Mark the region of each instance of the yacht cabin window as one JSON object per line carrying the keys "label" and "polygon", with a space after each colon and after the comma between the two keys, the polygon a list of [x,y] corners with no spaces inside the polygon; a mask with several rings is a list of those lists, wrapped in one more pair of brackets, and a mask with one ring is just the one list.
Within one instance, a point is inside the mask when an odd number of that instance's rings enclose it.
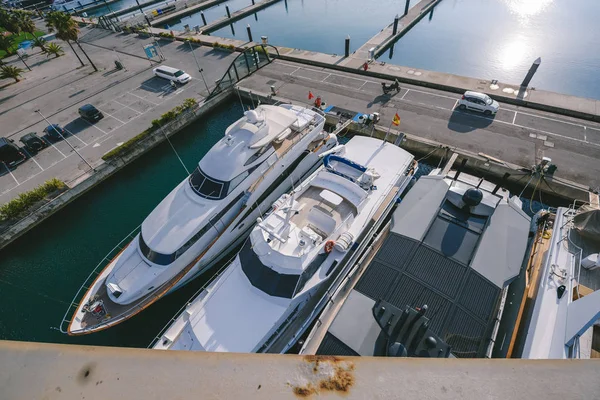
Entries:
{"label": "yacht cabin window", "polygon": [[189,181],[192,188],[197,194],[204,198],[217,200],[225,197],[227,193],[227,190],[223,190],[226,183],[209,177],[198,167],[190,176]]}

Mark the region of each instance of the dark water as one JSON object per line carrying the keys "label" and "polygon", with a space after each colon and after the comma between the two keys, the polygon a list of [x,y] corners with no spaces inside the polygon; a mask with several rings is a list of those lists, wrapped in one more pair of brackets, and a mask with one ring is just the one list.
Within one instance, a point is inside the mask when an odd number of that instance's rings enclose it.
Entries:
{"label": "dark water", "polygon": [[[258,41],[261,36],[268,36],[270,44],[281,46],[304,49],[333,54],[343,54],[345,38],[350,34],[351,40],[351,51],[355,50],[387,25],[393,21],[395,14],[403,12],[405,1],[389,0],[283,0],[271,6],[236,22],[232,26],[223,27],[210,35],[244,40],[248,39],[246,30],[247,24],[251,26],[254,40]],[[413,0],[413,5],[418,2]]]}
{"label": "dark water", "polygon": [[[204,282],[197,280],[163,299],[131,320],[106,331],[82,337],[67,337],[56,330],[70,301],[81,284],[96,265],[118,242],[142,222],[146,215],[187,175],[166,142],[152,151],[64,209],[0,252],[0,339],[145,347],[175,313]],[[242,115],[239,103],[232,102],[174,137],[172,142],[188,169],[192,169],[199,160],[224,133],[226,127]]]}
{"label": "dark water", "polygon": [[496,79],[502,82],[520,84],[535,58],[541,57],[542,62],[530,86],[551,91],[572,94],[577,96],[600,99],[600,80],[597,73],[600,68],[600,30],[596,21],[600,15],[600,2],[596,0],[443,0],[434,9],[432,18],[426,16],[395,45],[390,59],[389,52],[381,56],[380,60],[396,64],[484,79]]}
{"label": "dark water", "polygon": [[[210,8],[203,10],[204,15],[208,24],[223,17],[227,16],[226,10],[226,6],[228,7],[231,13],[233,13],[252,4],[251,0],[230,0]],[[203,26],[202,18],[200,12],[177,20],[173,20],[164,28],[170,28],[170,29],[183,31],[186,24],[190,26],[191,30],[195,25]]]}

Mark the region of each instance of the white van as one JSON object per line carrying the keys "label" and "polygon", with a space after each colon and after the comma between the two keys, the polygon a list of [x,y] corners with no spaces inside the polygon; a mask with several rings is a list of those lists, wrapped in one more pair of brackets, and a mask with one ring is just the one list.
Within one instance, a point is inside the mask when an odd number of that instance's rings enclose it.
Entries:
{"label": "white van", "polygon": [[154,69],[153,70],[155,76],[170,80],[170,81],[174,81],[182,84],[187,82],[191,80],[191,76],[181,70],[174,68],[166,66],[161,66]]}

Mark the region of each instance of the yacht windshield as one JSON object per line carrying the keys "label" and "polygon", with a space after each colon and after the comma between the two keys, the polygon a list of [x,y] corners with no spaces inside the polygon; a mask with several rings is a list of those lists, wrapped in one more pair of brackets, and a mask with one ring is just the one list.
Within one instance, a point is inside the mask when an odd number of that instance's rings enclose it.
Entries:
{"label": "yacht windshield", "polygon": [[300,275],[281,274],[264,265],[253,251],[250,240],[247,240],[239,255],[243,271],[253,286],[272,296],[287,298],[292,298],[295,289],[299,279]]}
{"label": "yacht windshield", "polygon": [[204,174],[202,170],[198,167],[191,175],[189,179],[190,185],[195,192],[202,197],[209,199],[222,199],[227,195],[227,191],[224,187],[226,182],[221,181],[211,178]]}

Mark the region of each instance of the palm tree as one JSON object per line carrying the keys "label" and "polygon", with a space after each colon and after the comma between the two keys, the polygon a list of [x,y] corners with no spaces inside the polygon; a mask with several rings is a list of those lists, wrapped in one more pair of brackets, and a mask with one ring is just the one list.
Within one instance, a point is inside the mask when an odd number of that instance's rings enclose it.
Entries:
{"label": "palm tree", "polygon": [[[70,41],[74,41],[78,46],[93,67],[96,72],[98,70],[77,40],[78,38],[79,28],[77,24],[68,13],[58,11],[54,11],[47,14],[46,19],[46,24],[51,33],[56,30],[56,37],[67,42],[74,52],[75,52],[70,42]],[[79,56],[75,53],[83,66],[84,65]]]}
{"label": "palm tree", "polygon": [[63,54],[64,54],[64,52],[61,46],[55,43],[49,43],[46,48],[47,56],[54,55],[56,59],[57,58]]}
{"label": "palm tree", "polygon": [[[19,26],[21,31],[31,34],[32,37],[36,37],[34,35],[36,28],[35,24],[28,13],[20,12],[15,14],[15,17]],[[24,36],[27,38],[27,35]]]}
{"label": "palm tree", "polygon": [[0,34],[0,50],[3,50],[9,55],[13,54],[13,48],[12,50],[13,45],[13,41],[12,36],[14,35],[8,35],[6,36],[1,33]]}
{"label": "palm tree", "polygon": [[4,27],[8,31],[16,35],[18,35],[21,31],[21,27],[18,19],[14,13],[10,13],[3,9],[1,14],[0,12],[0,26]]}
{"label": "palm tree", "polygon": [[46,53],[45,40],[41,37],[34,37],[33,40],[33,46],[38,47],[40,48],[43,53]]}
{"label": "palm tree", "polygon": [[15,83],[20,81],[19,76],[23,73],[23,69],[13,66],[8,65],[4,65],[0,67],[0,79],[6,79],[11,78],[15,79]]}

